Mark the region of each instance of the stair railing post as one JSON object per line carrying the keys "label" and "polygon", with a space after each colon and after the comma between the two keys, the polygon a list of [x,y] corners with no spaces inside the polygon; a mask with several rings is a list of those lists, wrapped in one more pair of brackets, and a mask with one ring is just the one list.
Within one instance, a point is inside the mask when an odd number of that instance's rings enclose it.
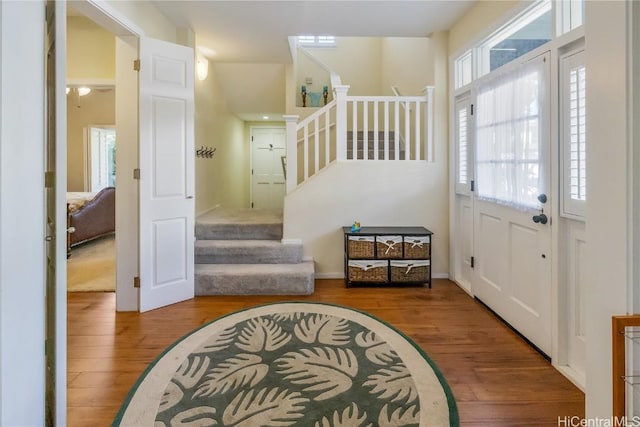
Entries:
{"label": "stair railing post", "polygon": [[434,128],[434,111],[433,107],[434,97],[434,86],[426,86],[426,115],[427,113],[426,122],[426,141],[425,160],[430,162],[433,161],[433,150]]}
{"label": "stair railing post", "polygon": [[298,162],[297,157],[297,124],[299,117],[298,115],[284,115],[283,118],[286,124],[286,190],[287,194],[294,190],[296,188],[298,180],[297,173],[297,166]]}
{"label": "stair railing post", "polygon": [[336,161],[342,161],[346,160],[347,144],[347,93],[350,87],[349,85],[340,85],[332,87],[335,91],[336,109]]}

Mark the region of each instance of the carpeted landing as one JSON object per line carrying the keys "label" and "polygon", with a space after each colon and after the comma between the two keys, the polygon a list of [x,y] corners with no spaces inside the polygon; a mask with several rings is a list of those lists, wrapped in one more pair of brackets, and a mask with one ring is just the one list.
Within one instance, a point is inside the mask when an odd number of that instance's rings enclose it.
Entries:
{"label": "carpeted landing", "polygon": [[253,209],[215,209],[196,218],[195,273],[195,294],[200,296],[207,295],[302,295],[314,293],[314,261],[303,261],[303,245],[282,243],[282,212]]}

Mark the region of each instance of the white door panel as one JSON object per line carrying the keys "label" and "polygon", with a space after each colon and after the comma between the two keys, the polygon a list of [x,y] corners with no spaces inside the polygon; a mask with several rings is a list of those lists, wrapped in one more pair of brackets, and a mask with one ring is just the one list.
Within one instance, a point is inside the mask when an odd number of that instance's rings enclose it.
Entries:
{"label": "white door panel", "polygon": [[286,136],[284,128],[252,128],[252,174],[251,178],[252,184],[252,208],[282,210],[285,193],[285,181],[281,157],[286,154]]}
{"label": "white door panel", "polygon": [[140,38],[140,45],[140,211],[140,311],[145,311],[191,298],[194,294],[194,132],[193,49],[147,38]]}

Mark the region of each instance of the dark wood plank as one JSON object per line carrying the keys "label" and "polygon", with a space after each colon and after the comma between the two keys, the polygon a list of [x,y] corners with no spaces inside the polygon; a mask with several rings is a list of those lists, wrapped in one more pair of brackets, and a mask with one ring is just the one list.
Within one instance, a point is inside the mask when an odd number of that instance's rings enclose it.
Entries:
{"label": "dark wood plank", "polygon": [[425,350],[447,378],[457,400],[462,426],[542,426],[557,425],[557,417],[572,416],[584,417],[584,394],[552,367],[547,361],[483,307],[454,284],[446,280],[434,280],[433,288],[345,288],[343,280],[316,280],[316,294],[307,297],[241,296],[202,297],[146,313],[115,313],[115,293],[69,293],[68,298],[68,426],[106,426],[110,424],[129,390],[146,366],[168,346],[200,325],[232,311],[274,301],[303,300],[339,304],[368,312],[401,330]]}

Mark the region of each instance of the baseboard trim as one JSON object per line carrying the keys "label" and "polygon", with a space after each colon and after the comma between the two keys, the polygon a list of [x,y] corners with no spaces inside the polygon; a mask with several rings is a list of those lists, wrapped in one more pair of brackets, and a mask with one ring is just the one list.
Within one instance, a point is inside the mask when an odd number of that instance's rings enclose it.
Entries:
{"label": "baseboard trim", "polygon": [[221,206],[219,203],[215,205],[214,206],[196,214],[195,216],[197,217],[205,214],[216,209],[220,208]]}
{"label": "baseboard trim", "polygon": [[[284,244],[291,244],[300,245],[302,244],[302,240],[300,239],[281,239],[281,243]],[[309,257],[309,261],[313,259]]]}
{"label": "baseboard trim", "polygon": [[341,272],[337,273],[333,272],[334,273],[315,273],[315,278],[318,279],[344,279],[344,272]]}
{"label": "baseboard trim", "polygon": [[578,388],[585,393],[585,384],[586,382],[584,373],[582,373],[573,368],[568,365],[554,365],[555,368],[564,376]]}
{"label": "baseboard trim", "polygon": [[[318,279],[344,279],[344,271],[338,272],[330,272],[320,273],[316,272],[315,277]],[[449,274],[445,273],[432,274],[432,279],[449,279]],[[302,259],[306,261],[308,260],[312,260],[312,258],[307,259],[306,257]]]}

